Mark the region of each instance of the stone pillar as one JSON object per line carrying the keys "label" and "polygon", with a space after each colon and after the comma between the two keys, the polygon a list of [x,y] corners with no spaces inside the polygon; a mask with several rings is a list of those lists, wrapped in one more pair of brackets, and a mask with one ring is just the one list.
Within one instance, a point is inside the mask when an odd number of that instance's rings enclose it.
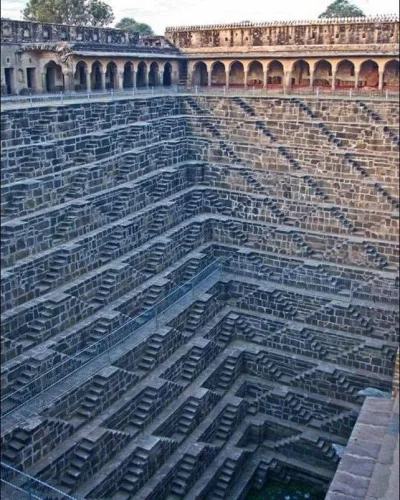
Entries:
{"label": "stone pillar", "polygon": [[149,88],[149,71],[145,71],[144,74],[144,81],[145,85],[144,86],[145,88]]}
{"label": "stone pillar", "polygon": [[336,87],[336,82],[335,84],[336,78],[336,73],[334,72],[333,71],[332,75],[331,90],[334,91]]}
{"label": "stone pillar", "polygon": [[63,71],[64,79],[64,91],[69,91],[74,90],[74,76],[72,72],[70,71],[65,71],[64,73]]}
{"label": "stone pillar", "polygon": [[310,89],[312,89],[314,85],[314,71],[310,71]]}
{"label": "stone pillar", "polygon": [[247,89],[248,87],[248,72],[245,71],[244,74],[244,88]]}
{"label": "stone pillar", "polygon": [[285,72],[283,80],[283,85],[284,89],[290,89],[291,87],[291,80],[292,74],[291,70],[289,70]]}
{"label": "stone pillar", "polygon": [[105,90],[106,88],[106,72],[104,71],[102,71],[100,72],[101,76],[101,90]]}
{"label": "stone pillar", "polygon": [[211,69],[208,69],[207,73],[208,83],[208,87],[211,87],[212,85],[212,80],[211,76],[212,73]]}
{"label": "stone pillar", "polygon": [[158,73],[158,82],[159,86],[163,86],[163,77],[164,71],[162,70],[161,69]]}
{"label": "stone pillar", "polygon": [[268,87],[268,70],[265,70],[264,72],[263,85],[266,90]]}
{"label": "stone pillar", "polygon": [[46,71],[44,72],[42,72],[41,77],[42,91],[45,92],[47,91],[46,84]]}
{"label": "stone pillar", "polygon": [[137,73],[134,68],[133,70],[132,68],[132,85],[135,90],[136,86],[136,79]]}
{"label": "stone pillar", "polygon": [[378,89],[381,90],[383,89],[384,77],[384,72],[383,70],[379,70],[379,78]]}
{"label": "stone pillar", "polygon": [[118,71],[117,74],[117,90],[123,90],[124,72],[125,71]]}
{"label": "stone pillar", "polygon": [[354,86],[355,89],[358,89],[359,75],[359,71],[357,71],[359,70],[355,71],[355,75]]}
{"label": "stone pillar", "polygon": [[91,91],[91,74],[89,70],[87,69],[85,69],[85,73],[86,89],[87,91]]}

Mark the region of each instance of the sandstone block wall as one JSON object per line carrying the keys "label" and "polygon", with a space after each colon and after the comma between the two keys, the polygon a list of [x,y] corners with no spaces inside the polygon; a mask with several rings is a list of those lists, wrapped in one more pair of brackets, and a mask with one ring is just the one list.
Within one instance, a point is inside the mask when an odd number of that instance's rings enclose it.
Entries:
{"label": "sandstone block wall", "polygon": [[[261,488],[268,478],[286,480],[305,477],[327,489],[339,463],[337,445],[346,446],[364,400],[358,393],[367,387],[391,392],[398,340],[398,139],[393,131],[398,124],[398,109],[393,102],[362,102],[296,99],[177,96],[13,110],[2,113],[2,377],[3,399],[2,460],[81,498],[95,499],[242,498],[252,486]],[[169,308],[155,319],[150,312],[161,305]],[[219,259],[221,270],[204,274]]]}

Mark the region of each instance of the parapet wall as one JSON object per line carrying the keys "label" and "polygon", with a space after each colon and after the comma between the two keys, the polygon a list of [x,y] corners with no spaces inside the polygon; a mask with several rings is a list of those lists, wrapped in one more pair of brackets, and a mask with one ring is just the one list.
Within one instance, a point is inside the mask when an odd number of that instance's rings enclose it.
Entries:
{"label": "parapet wall", "polygon": [[183,49],[222,47],[260,47],[314,45],[332,46],[343,45],[394,44],[399,44],[399,27],[398,18],[393,16],[378,18],[360,18],[328,20],[324,19],[309,21],[257,23],[244,23],[201,26],[167,27],[165,36],[176,46]]}
{"label": "parapet wall", "polygon": [[5,19],[1,19],[1,43],[10,43],[14,44],[27,43],[68,42],[79,42],[120,45],[125,46],[133,46],[138,44],[139,40],[139,32],[127,32],[117,29],[80,26],[73,26],[61,24],[43,23],[24,21],[20,21]]}

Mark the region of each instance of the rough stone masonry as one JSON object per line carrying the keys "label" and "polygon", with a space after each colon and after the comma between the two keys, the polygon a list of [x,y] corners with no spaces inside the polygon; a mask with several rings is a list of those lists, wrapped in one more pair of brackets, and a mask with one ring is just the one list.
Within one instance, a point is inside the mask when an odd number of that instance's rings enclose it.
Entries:
{"label": "rough stone masonry", "polygon": [[[261,489],[270,478],[285,482],[302,479],[328,490],[363,404],[365,388],[391,393],[398,338],[398,196],[399,109],[396,101],[341,100],[283,97],[218,97],[182,95],[12,109],[2,112],[2,219],[1,230],[2,252],[2,461],[76,498],[105,500],[244,499],[250,487]],[[332,493],[329,500],[364,498],[374,469],[363,481],[362,497]],[[160,303],[171,306],[156,318],[145,314]],[[7,479],[24,488],[29,483],[8,471]],[[179,292],[191,279],[194,284],[189,294]],[[46,498],[63,498],[60,494],[46,492]],[[40,497],[40,486],[30,485]]]}

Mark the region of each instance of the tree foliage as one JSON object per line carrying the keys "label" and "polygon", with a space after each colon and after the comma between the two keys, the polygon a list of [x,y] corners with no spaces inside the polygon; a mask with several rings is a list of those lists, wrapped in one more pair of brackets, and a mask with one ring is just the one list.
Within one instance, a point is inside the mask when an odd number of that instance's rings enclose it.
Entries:
{"label": "tree foliage", "polygon": [[138,32],[142,35],[153,35],[154,33],[151,27],[147,24],[143,23],[139,23],[132,18],[128,17],[124,17],[117,23],[115,27],[122,30],[127,31],[134,31]]}
{"label": "tree foliage", "polygon": [[363,11],[355,5],[351,3],[347,0],[334,0],[334,2],[330,4],[327,8],[318,18],[325,18],[348,17],[366,17]]}
{"label": "tree foliage", "polygon": [[111,7],[100,0],[29,0],[22,13],[25,20],[51,23],[101,27],[110,25],[114,19],[114,15]]}

